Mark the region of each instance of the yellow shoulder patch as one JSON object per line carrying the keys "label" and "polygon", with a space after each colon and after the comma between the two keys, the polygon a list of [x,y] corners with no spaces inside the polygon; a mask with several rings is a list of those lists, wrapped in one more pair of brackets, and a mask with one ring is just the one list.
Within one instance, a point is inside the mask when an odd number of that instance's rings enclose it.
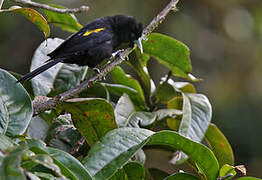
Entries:
{"label": "yellow shoulder patch", "polygon": [[106,28],[100,28],[92,30],[87,30],[83,35],[83,36],[87,36],[93,33],[97,33],[105,29]]}

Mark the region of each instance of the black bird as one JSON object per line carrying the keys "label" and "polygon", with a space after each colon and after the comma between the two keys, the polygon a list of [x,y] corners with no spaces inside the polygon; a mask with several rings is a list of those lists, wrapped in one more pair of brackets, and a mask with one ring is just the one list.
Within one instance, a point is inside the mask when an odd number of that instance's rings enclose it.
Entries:
{"label": "black bird", "polygon": [[82,66],[86,65],[91,68],[95,67],[105,59],[111,57],[112,53],[116,51],[122,43],[128,44],[128,46],[133,46],[135,42],[142,52],[141,38],[140,37],[142,33],[142,24],[136,21],[133,17],[129,16],[121,15],[117,15],[115,16],[109,16],[97,19],[91,22],[82,28],[82,29],[68,37],[65,41],[52,52],[47,55],[51,58],[47,62],[47,63],[31,72],[28,73],[17,81],[20,82],[25,80],[29,80],[46,70],[60,62],[65,63],[76,64]]}

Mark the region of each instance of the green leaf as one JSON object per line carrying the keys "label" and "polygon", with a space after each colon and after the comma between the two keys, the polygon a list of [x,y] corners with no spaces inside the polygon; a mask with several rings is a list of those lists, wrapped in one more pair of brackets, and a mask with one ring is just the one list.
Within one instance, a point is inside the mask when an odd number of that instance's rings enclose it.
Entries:
{"label": "green leaf", "polygon": [[196,89],[195,89],[194,85],[188,82],[176,82],[171,79],[170,80],[169,78],[168,83],[171,85],[177,90],[175,91],[186,93],[196,93]]}
{"label": "green leaf", "polygon": [[[24,81],[22,84],[22,85],[26,90],[29,95],[30,95],[31,99],[35,98],[34,97],[34,95],[32,85],[30,81]],[[22,78],[22,75],[19,74],[15,72],[9,71],[9,73],[13,75],[16,79],[18,79]]]}
{"label": "green leaf", "polygon": [[125,73],[121,67],[117,66],[110,72],[112,78],[115,83],[124,85],[134,89],[137,91],[138,95],[132,96],[134,95],[130,95],[130,97],[136,107],[137,110],[144,110],[146,109],[145,104],[145,99],[142,88],[141,87],[139,83],[139,82],[129,75],[125,74]]}
{"label": "green leaf", "polygon": [[239,180],[262,180],[261,178],[250,177],[246,176],[247,177],[243,177],[236,179]]}
{"label": "green leaf", "polygon": [[145,179],[145,171],[144,167],[140,164],[135,162],[131,162],[127,164],[126,164],[123,168],[116,172],[110,179],[111,180],[141,180]]}
{"label": "green leaf", "polygon": [[92,146],[95,142],[100,140],[107,132],[116,128],[117,128],[116,122],[115,121],[114,110],[111,104],[107,102],[107,101],[103,99],[93,98],[81,98],[79,99],[72,99],[60,105],[59,108],[68,112],[71,113],[73,122],[75,126],[78,130],[86,139],[89,145]]}
{"label": "green leaf", "polygon": [[[43,72],[35,77],[31,80],[35,96],[41,95],[44,96],[46,95],[52,90],[54,81],[55,81],[56,76],[62,66],[63,65],[59,63],[53,67]],[[46,55],[49,53],[59,46],[63,41],[62,39],[56,38],[52,39],[50,38],[43,42],[42,42],[36,50],[33,56],[31,65],[30,70],[32,71],[37,68],[43,65],[45,61],[46,61],[51,58],[50,57]]]}
{"label": "green leaf", "polygon": [[183,115],[179,130],[179,133],[184,136],[188,137],[193,140],[199,142],[202,140],[206,132],[211,120],[212,114],[212,108],[210,103],[206,96],[201,94],[184,94],[183,96],[184,100],[183,107]]}
{"label": "green leaf", "polygon": [[39,177],[34,174],[30,172],[27,172],[27,175],[30,180],[41,180]]}
{"label": "green leaf", "polygon": [[128,119],[128,123],[127,126],[130,127],[138,127],[142,126],[143,127],[151,125],[156,119],[157,115],[151,112],[146,112],[140,111],[142,112],[136,112],[131,115]]}
{"label": "green leaf", "polygon": [[17,6],[13,6],[6,10],[1,10],[0,12],[9,12],[16,13],[20,14],[26,18],[38,27],[44,34],[46,38],[50,36],[50,29],[48,24],[45,18],[39,13],[35,10],[30,8],[24,8]]}
{"label": "green leaf", "polygon": [[0,149],[5,152],[8,151],[9,151],[16,147],[16,143],[15,143],[8,137],[4,135],[0,135]]}
{"label": "green leaf", "polygon": [[65,179],[65,177],[61,172],[60,168],[54,163],[52,158],[49,155],[45,154],[39,154],[32,156],[30,159],[34,162],[43,166],[51,170],[56,174],[64,179]]}
{"label": "green leaf", "polygon": [[49,129],[49,125],[44,120],[38,116],[34,116],[36,117],[33,117],[27,129],[27,135],[32,138],[37,139],[39,139],[44,140],[46,137]]}
{"label": "green leaf", "polygon": [[88,172],[79,161],[69,154],[63,151],[56,149],[48,147],[42,146],[44,145],[37,146],[35,142],[33,140],[30,150],[37,154],[48,154],[54,161],[54,163],[58,165],[61,170],[62,174],[66,176],[67,177],[69,177],[74,180],[83,179],[91,179],[91,178]]}
{"label": "green leaf", "polygon": [[164,82],[160,84],[159,85],[156,90],[155,94],[157,98],[158,101],[162,103],[166,103],[175,97],[180,95],[174,88],[174,87],[167,82]]}
{"label": "green leaf", "polygon": [[63,150],[69,153],[81,138],[82,137],[81,135],[73,125],[73,123],[71,119],[71,115],[69,114],[65,114],[60,116],[54,120],[51,126],[49,131],[48,136],[45,140],[46,144],[47,142],[49,146]]}
{"label": "green leaf", "polygon": [[104,87],[105,86],[110,93],[118,96],[122,96],[123,94],[127,94],[129,97],[133,97],[138,96],[138,92],[134,89],[130,87],[123,85],[119,84],[115,84],[101,83]]}
{"label": "green leaf", "polygon": [[156,59],[161,63],[169,68],[175,76],[182,77],[191,80],[196,80],[189,74],[192,70],[190,57],[190,53],[188,47],[182,43],[172,38],[162,34],[156,33],[152,33],[148,38],[148,40],[143,42],[144,53],[152,56]]}
{"label": "green leaf", "polygon": [[174,118],[179,115],[182,115],[182,111],[175,109],[160,109],[154,112],[153,113],[157,115],[157,120],[161,120],[168,117],[172,117]]}
{"label": "green leaf", "polygon": [[[71,32],[75,32],[79,31],[82,27],[82,26],[78,21],[74,15],[75,14],[68,14],[55,12],[47,10],[44,10],[44,12],[47,17],[48,24],[49,23],[55,24],[54,25],[59,27],[63,30]],[[53,7],[59,8],[66,9],[65,7],[58,5],[50,5]]]}
{"label": "green leaf", "polygon": [[143,86],[146,93],[145,94],[147,97],[148,99],[151,95],[151,86],[150,77],[146,66],[148,59],[149,61],[150,56],[145,54],[141,54],[140,51],[136,50],[136,53],[138,58],[133,58],[128,61],[126,61],[137,73],[138,74],[140,79],[141,79],[144,86]]}
{"label": "green leaf", "polygon": [[[46,173],[42,172],[35,172],[32,174],[36,176],[40,178],[38,179],[51,180],[64,180],[62,178],[56,177],[51,174]],[[35,179],[31,179],[29,180],[33,180]],[[29,177],[31,178],[30,175]]]}
{"label": "green leaf", "polygon": [[28,126],[33,114],[33,109],[30,97],[26,91],[20,83],[16,83],[17,80],[10,74],[6,71],[2,69],[0,69],[0,85],[1,83],[0,90],[0,133],[5,134],[9,136],[19,135],[23,134]]}
{"label": "green leaf", "polygon": [[87,71],[87,67],[81,67],[77,65],[73,64],[63,64],[61,68],[59,70],[55,78],[53,85],[54,86],[53,89],[49,95],[53,96],[74,88],[78,85],[80,84],[80,82],[84,80]]}
{"label": "green leaf", "polygon": [[180,173],[176,173],[169,176],[164,179],[165,180],[200,180],[199,178],[194,175],[186,173],[182,172],[184,173],[178,172]]}
{"label": "green leaf", "polygon": [[137,56],[139,60],[139,62],[143,68],[147,66],[147,62],[149,61],[150,57],[150,55],[146,54],[145,53],[141,54],[141,51],[136,48],[135,51]]}
{"label": "green leaf", "polygon": [[103,98],[109,100],[110,98],[108,90],[104,85],[103,83],[95,83],[95,84],[88,88],[84,90],[84,91],[79,94],[80,97],[87,98],[95,98],[93,97],[99,98]]}
{"label": "green leaf", "polygon": [[[207,129],[210,123],[212,114],[212,109],[208,99],[204,95],[200,94],[186,94],[182,93],[183,97],[183,115],[179,128],[178,133],[193,140],[197,142],[200,142],[204,137]],[[187,157],[183,152],[177,160],[177,163],[182,163],[188,158]]]}
{"label": "green leaf", "polygon": [[128,95],[124,94],[118,101],[115,108],[114,113],[115,111],[115,116],[118,127],[126,127],[128,123],[128,120],[131,115],[136,112],[135,108],[133,104]]}
{"label": "green leaf", "polygon": [[227,164],[224,164],[221,168],[219,172],[219,176],[222,177],[229,175],[231,173],[232,176],[231,176],[225,179],[227,180],[231,179],[238,173],[235,171],[235,167]]}
{"label": "green leaf", "polygon": [[180,150],[187,154],[198,166],[205,175],[206,176],[208,180],[214,180],[218,176],[219,168],[219,164],[212,151],[210,150],[205,146],[201,144],[184,137],[173,131],[161,131],[156,133],[152,136],[147,144],[148,145],[162,145],[170,147],[174,149],[175,150]]}
{"label": "green leaf", "polygon": [[145,129],[139,128],[129,128],[121,128],[113,130],[108,133],[90,149],[88,156],[83,159],[83,163],[94,179],[106,179],[110,177],[119,169],[123,167],[126,163],[138,150],[144,146],[148,139],[154,132]]}
{"label": "green leaf", "polygon": [[145,171],[144,167],[140,164],[135,162],[131,162],[129,163],[124,166],[124,170],[127,176],[128,180],[141,180],[145,179]]}
{"label": "green leaf", "polygon": [[26,178],[23,170],[21,167],[21,165],[23,154],[27,148],[24,146],[20,146],[9,153],[5,156],[0,167],[0,172],[2,172],[1,177],[4,177],[5,179],[16,180],[26,180]]}
{"label": "green leaf", "polygon": [[223,134],[217,127],[216,125],[211,123],[209,126],[205,135],[205,137],[210,147],[216,156],[216,157],[218,160],[219,164],[221,167],[225,164],[234,165],[234,155],[231,146],[226,138]]}
{"label": "green leaf", "polygon": [[183,108],[183,97],[181,96],[177,97],[176,97],[171,100],[167,103],[167,107],[170,109],[177,109],[182,110]]}

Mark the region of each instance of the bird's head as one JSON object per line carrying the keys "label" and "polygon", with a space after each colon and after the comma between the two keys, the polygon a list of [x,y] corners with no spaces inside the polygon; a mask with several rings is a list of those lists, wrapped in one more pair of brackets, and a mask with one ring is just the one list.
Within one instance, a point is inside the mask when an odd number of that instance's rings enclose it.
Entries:
{"label": "bird's head", "polygon": [[120,42],[123,43],[128,43],[133,45],[136,44],[140,49],[142,54],[143,52],[143,50],[141,41],[141,37],[143,29],[142,25],[139,21],[138,23],[135,18],[131,16],[119,15],[115,15],[117,16],[112,16],[113,20],[113,30],[115,31],[118,36]]}

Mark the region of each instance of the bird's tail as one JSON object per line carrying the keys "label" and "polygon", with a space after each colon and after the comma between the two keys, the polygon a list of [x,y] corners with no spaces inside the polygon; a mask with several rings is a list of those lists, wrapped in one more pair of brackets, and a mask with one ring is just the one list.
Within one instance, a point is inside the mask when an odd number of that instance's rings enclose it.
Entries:
{"label": "bird's tail", "polygon": [[45,71],[55,65],[60,62],[63,62],[63,58],[58,58],[60,59],[55,59],[48,62],[42,66],[34,70],[33,71],[26,74],[21,78],[17,81],[17,83],[20,82],[27,80],[29,80],[33,78],[39,74]]}

